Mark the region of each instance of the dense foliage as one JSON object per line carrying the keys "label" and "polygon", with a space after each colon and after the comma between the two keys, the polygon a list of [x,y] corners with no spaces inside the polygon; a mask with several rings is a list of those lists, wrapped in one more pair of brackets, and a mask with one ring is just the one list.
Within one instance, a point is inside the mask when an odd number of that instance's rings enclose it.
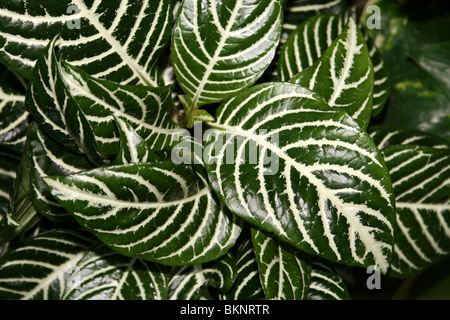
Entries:
{"label": "dense foliage", "polygon": [[438,0],[419,5],[412,1],[274,0],[137,0],[45,0],[37,1],[7,0],[0,5],[0,299],[219,299],[228,300],[375,299],[450,298],[450,134],[449,35],[445,32],[449,17]]}

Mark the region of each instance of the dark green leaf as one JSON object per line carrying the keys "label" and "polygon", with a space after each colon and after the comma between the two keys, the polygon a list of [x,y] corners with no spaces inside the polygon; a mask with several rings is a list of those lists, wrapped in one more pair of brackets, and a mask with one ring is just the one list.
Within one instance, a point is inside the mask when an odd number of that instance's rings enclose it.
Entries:
{"label": "dark green leaf", "polygon": [[29,79],[33,78],[32,69],[36,60],[44,51],[49,39],[60,33],[61,37],[60,44],[61,52],[67,61],[84,69],[94,76],[128,84],[137,83],[153,85],[161,84],[162,80],[155,63],[169,40],[172,17],[172,0],[150,1],[146,0],[130,1],[113,1],[61,0],[56,2],[52,0],[44,0],[37,2],[18,1],[0,3],[0,55],[9,65]]}
{"label": "dark green leaf", "polygon": [[66,285],[64,293],[62,297],[65,300],[158,300],[167,299],[167,276],[158,264],[144,261],[138,258],[132,258],[126,257],[115,252],[104,246],[98,246],[85,254],[79,261],[66,281]]}
{"label": "dark green leaf", "polygon": [[259,273],[258,265],[255,258],[255,252],[250,238],[244,241],[237,249],[236,264],[236,279],[231,290],[220,296],[224,300],[261,300],[266,299],[262,288]]}
{"label": "dark green leaf", "polygon": [[93,166],[85,156],[71,151],[63,147],[46,134],[37,128],[34,122],[30,127],[29,140],[30,138],[30,170],[31,194],[34,207],[44,216],[53,221],[62,221],[67,220],[68,216],[67,211],[63,209],[51,194],[50,190],[45,184],[43,179],[51,175],[67,175],[92,168]]}
{"label": "dark green leaf", "polygon": [[30,163],[31,159],[30,155],[31,151],[29,138],[27,138],[17,172],[17,176],[14,182],[13,188],[9,198],[9,208],[0,223],[0,245],[13,239],[22,234],[34,226],[40,219],[40,218],[32,202],[31,195],[30,170]]}
{"label": "dark green leaf", "polygon": [[198,264],[216,259],[225,254],[234,243],[240,232],[241,228],[237,218],[232,215],[216,200],[205,178],[198,174],[189,166],[165,162],[166,163],[136,164],[100,168],[71,175],[44,178],[53,194],[67,211],[84,227],[91,231],[108,246],[122,254],[130,256],[138,255],[144,259],[170,265]]}
{"label": "dark green leaf", "polygon": [[21,153],[25,142],[28,122],[27,119],[28,113],[25,109],[24,101],[25,101],[26,84],[23,79],[10,69],[0,60],[0,145],[10,149],[18,153]]}
{"label": "dark green leaf", "polygon": [[311,277],[311,266],[306,255],[284,243],[277,238],[262,231],[252,228],[252,240],[255,251],[257,264],[258,264],[261,282],[266,298],[270,300],[301,300],[305,299],[310,285]]}
{"label": "dark green leaf", "polygon": [[184,0],[174,29],[172,43],[172,54],[174,69],[178,83],[186,94],[190,96],[194,107],[220,101],[240,90],[254,83],[268,66],[273,58],[279,41],[281,30],[282,0],[234,0],[223,2],[200,0]]}
{"label": "dark green leaf", "polygon": [[64,146],[75,152],[86,153],[95,163],[101,163],[103,156],[98,152],[94,135],[92,129],[87,121],[85,116],[72,96],[62,78],[61,71],[61,64],[54,51],[57,38],[56,36],[47,46],[43,56],[38,59],[33,75],[33,79],[29,85],[25,102],[28,110],[33,116],[39,128],[51,136]]}
{"label": "dark green leaf", "polygon": [[93,243],[93,240],[85,233],[74,230],[55,230],[38,235],[38,236],[26,239],[18,248],[8,251],[0,260],[0,300],[7,300],[20,299],[25,300],[59,300],[65,288],[65,280],[71,271]]}
{"label": "dark green leaf", "polygon": [[450,149],[436,149],[427,147],[407,145],[388,146],[383,151],[392,179],[394,190],[396,196],[397,220],[394,236],[395,242],[393,256],[390,267],[390,274],[399,277],[412,277],[449,255],[450,251],[450,155]]}
{"label": "dark green leaf", "polygon": [[311,284],[308,292],[307,299],[310,300],[350,300],[351,297],[346,286],[341,277],[330,268],[322,263],[314,263],[312,267],[311,278]]}
{"label": "dark green leaf", "polygon": [[261,229],[271,232],[301,250],[347,264],[365,266],[377,264],[386,272],[391,254],[393,241],[394,199],[388,171],[382,156],[367,133],[363,130],[346,114],[332,109],[324,103],[320,96],[298,85],[286,83],[271,83],[244,90],[238,95],[224,102],[218,109],[215,123],[211,123],[212,128],[205,137],[206,143],[204,161],[212,187],[230,210]]}
{"label": "dark green leaf", "polygon": [[220,290],[221,291],[227,291],[231,289],[236,277],[236,266],[233,256],[228,252],[223,258],[205,264],[180,267],[172,270],[168,287],[168,296],[170,300],[197,300],[204,295],[205,286],[211,286]]}

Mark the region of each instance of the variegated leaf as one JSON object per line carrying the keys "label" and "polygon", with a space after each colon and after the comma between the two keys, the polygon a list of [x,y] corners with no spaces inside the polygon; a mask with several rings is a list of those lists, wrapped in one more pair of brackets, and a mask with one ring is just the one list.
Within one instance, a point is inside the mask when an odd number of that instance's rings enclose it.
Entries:
{"label": "variegated leaf", "polygon": [[23,234],[38,223],[41,217],[37,212],[32,202],[30,192],[31,188],[30,177],[30,155],[31,151],[30,146],[30,139],[28,138],[24,146],[23,151],[17,171],[16,177],[9,197],[9,207],[7,213],[1,212],[0,215],[0,245],[12,240]]}
{"label": "variegated leaf", "polygon": [[66,282],[65,290],[62,296],[63,300],[162,300],[167,299],[167,276],[160,266],[154,263],[144,261],[136,257],[130,258],[119,254],[102,245],[94,248],[85,254],[79,261],[68,278]]}
{"label": "variegated leaf", "polygon": [[26,136],[28,121],[27,122],[28,113],[25,108],[25,100],[26,84],[23,79],[10,69],[0,60],[0,145],[18,153],[21,153],[26,139]]}
{"label": "variegated leaf", "polygon": [[261,282],[266,298],[270,300],[301,300],[305,299],[310,285],[311,277],[311,266],[306,255],[284,243],[275,237],[257,229],[251,228],[252,239],[260,274]]}
{"label": "variegated leaf", "polygon": [[340,276],[336,273],[329,267],[321,263],[313,263],[312,267],[311,276],[311,284],[307,296],[307,300],[350,300],[351,298],[350,294],[345,284]]}
{"label": "variegated leaf", "polygon": [[450,149],[436,149],[427,147],[407,145],[387,146],[383,151],[390,173],[396,197],[397,219],[397,226],[394,233],[395,242],[393,258],[390,267],[390,274],[399,277],[413,277],[450,254]]}
{"label": "variegated leaf", "polygon": [[283,47],[280,55],[278,67],[278,76],[281,81],[290,81],[295,75],[313,65],[331,45],[336,38],[341,34],[346,24],[342,16],[331,14],[321,14],[310,18],[298,26],[295,30],[289,37]]}
{"label": "variegated leaf", "polygon": [[94,76],[126,84],[139,83],[155,86],[161,83],[162,79],[154,65],[169,40],[172,15],[172,0],[159,0],[155,1],[145,0],[132,1],[126,0],[115,1],[59,0],[56,6],[53,0],[4,2],[0,6],[0,57],[12,67],[28,78],[32,79],[32,69],[37,59],[43,52],[48,40],[61,33],[60,45],[62,54],[69,62],[82,68]]}
{"label": "variegated leaf", "polygon": [[[326,14],[314,16],[303,23],[290,35],[282,49],[279,61],[278,75],[280,80],[284,81],[288,81],[298,73],[306,69],[315,63],[325,52],[342,32],[348,22],[350,17],[356,18],[352,11],[345,11],[338,15]],[[372,116],[375,116],[381,112],[389,95],[390,89],[389,76],[381,54],[376,47],[365,28],[361,26],[359,31],[363,32],[363,39],[362,41],[366,43],[370,57],[372,61],[374,72],[374,86],[373,97]]]}
{"label": "variegated leaf", "polygon": [[49,188],[45,184],[43,179],[48,176],[57,175],[68,175],[93,168],[93,164],[83,155],[70,151],[59,144],[48,135],[43,132],[33,123],[30,127],[29,137],[30,141],[30,168],[31,196],[34,206],[38,212],[47,218],[53,221],[63,221],[69,218],[67,211],[61,207],[61,206],[52,195]]}
{"label": "variegated leaf", "polygon": [[384,62],[383,56],[379,50],[376,46],[375,41],[370,37],[369,32],[365,28],[360,25],[361,31],[363,32],[365,41],[368,48],[370,56],[372,61],[374,73],[374,87],[373,94],[372,113],[372,117],[379,115],[383,110],[386,103],[390,95],[391,89],[391,78],[390,73],[387,67]]}
{"label": "variegated leaf", "polygon": [[109,247],[124,255],[133,256],[138,255],[144,259],[170,265],[198,264],[213,260],[225,254],[235,242],[241,230],[238,218],[228,212],[215,198],[205,178],[196,174],[190,166],[176,165],[170,162],[146,164],[134,164],[100,168],[71,175],[44,178],[52,193],[67,211],[84,227],[92,232]]}
{"label": "variegated leaf", "polygon": [[372,62],[362,34],[359,30],[353,18],[350,18],[347,25],[340,34],[318,60],[313,64],[293,77],[289,82],[300,84],[322,95],[325,100],[330,107],[341,108],[351,116],[365,129],[368,125],[371,117],[373,94],[373,85],[374,79]]}
{"label": "variegated leaf", "polygon": [[181,138],[179,142],[172,148],[170,156],[173,162],[179,164],[192,164],[203,167],[204,165],[203,160],[203,156],[204,150],[202,142],[196,138],[191,136],[187,129],[185,133]]}
{"label": "variegated leaf", "polygon": [[284,43],[290,34],[302,23],[310,17],[315,16],[319,14],[330,13],[339,13],[345,5],[346,0],[285,0],[285,7],[283,29],[282,37],[281,41]]}
{"label": "variegated leaf", "polygon": [[131,163],[150,162],[156,162],[160,161],[159,157],[153,152],[150,145],[139,136],[129,123],[117,117],[115,120],[119,132],[120,142],[120,150],[114,163],[118,165]]}
{"label": "variegated leaf", "polygon": [[144,140],[148,142],[153,150],[160,150],[170,145],[180,134],[181,130],[173,122],[171,118],[172,105],[171,86],[167,86],[155,88],[140,86],[126,86],[108,81],[95,79],[81,70],[64,62],[61,73],[65,83],[85,115],[93,130],[99,149],[107,155],[116,155],[119,150],[119,140],[114,117],[127,121]]}
{"label": "variegated leaf", "polygon": [[86,233],[73,230],[66,230],[61,229],[43,233],[34,237],[26,239],[20,246],[7,252],[0,260],[0,300],[59,300],[64,290],[67,276],[86,252],[87,249],[93,244],[93,240]]}
{"label": "variegated leaf", "polygon": [[87,154],[94,162],[101,163],[103,156],[98,152],[94,135],[91,128],[82,111],[70,93],[61,76],[61,65],[59,60],[54,51],[57,38],[56,36],[48,44],[43,55],[37,60],[32,79],[28,88],[25,102],[28,110],[34,118],[39,128],[54,138],[60,143],[74,152],[83,153]]}
{"label": "variegated leaf", "polygon": [[172,54],[174,69],[178,82],[184,92],[192,98],[193,107],[220,101],[255,82],[270,63],[274,56],[281,32],[282,0],[234,0],[223,2],[208,0],[185,0],[183,4],[174,29],[172,44]]}
{"label": "variegated leaf", "polygon": [[379,149],[382,150],[390,146],[397,145],[416,145],[435,148],[438,149],[446,149],[450,148],[450,143],[440,137],[427,132],[409,129],[403,127],[387,126],[379,125],[379,126],[370,127],[368,131],[371,137]]}
{"label": "variegated leaf", "polygon": [[236,214],[262,229],[274,233],[283,240],[304,251],[347,264],[366,266],[376,264],[386,272],[391,254],[393,240],[394,204],[392,188],[387,169],[382,156],[368,135],[345,113],[331,109],[325,104],[320,96],[298,85],[286,83],[269,83],[243,90],[240,94],[224,102],[218,109],[215,123],[209,123],[213,128],[205,137],[205,164],[210,182],[222,201]]}
{"label": "variegated leaf", "polygon": [[204,294],[205,287],[212,286],[222,291],[226,291],[230,290],[236,277],[236,265],[233,257],[229,252],[225,256],[218,260],[203,264],[190,266],[177,267],[172,270],[168,286],[168,298],[171,300],[199,300]]}
{"label": "variegated leaf", "polygon": [[17,176],[16,172],[18,168],[18,162],[20,161],[20,157],[12,153],[8,150],[0,149],[0,221],[3,220],[2,223],[4,225],[10,225],[13,221],[6,221],[10,200],[10,195],[12,191],[16,177]]}
{"label": "variegated leaf", "polygon": [[250,237],[240,244],[236,251],[236,280],[235,280],[232,288],[227,292],[219,297],[224,300],[265,300],[265,295],[263,289],[262,289],[258,266],[255,256],[255,252]]}

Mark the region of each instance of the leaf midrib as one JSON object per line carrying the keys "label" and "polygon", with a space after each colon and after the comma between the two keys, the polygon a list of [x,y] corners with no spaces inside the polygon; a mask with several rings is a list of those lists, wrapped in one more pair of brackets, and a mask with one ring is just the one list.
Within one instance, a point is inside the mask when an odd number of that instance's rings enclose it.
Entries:
{"label": "leaf midrib", "polygon": [[117,54],[125,61],[135,75],[147,85],[153,87],[158,85],[148,77],[145,72],[141,72],[141,68],[134,60],[124,49],[122,46],[99,21],[98,17],[94,16],[96,15],[90,11],[81,0],[72,0],[74,4],[78,7],[82,14],[98,31],[107,41],[114,49]]}
{"label": "leaf midrib", "polygon": [[[346,217],[347,221],[351,221],[353,228],[360,237],[365,245],[373,255],[376,262],[384,262],[384,265],[379,265],[382,270],[385,271],[389,265],[381,250],[381,245],[374,247],[378,250],[373,250],[374,246],[369,247],[370,244],[379,243],[369,232],[369,227],[362,225],[357,217],[353,216],[343,208],[347,205],[340,199],[340,198],[333,194],[329,194],[326,187],[320,179],[316,178],[312,172],[307,167],[296,161],[283,152],[280,148],[270,143],[268,143],[265,147],[280,157],[292,167],[294,167],[297,171],[302,173],[312,184],[318,186],[317,191],[323,195],[333,203],[338,209],[338,211]],[[222,130],[230,132],[235,135],[241,135],[256,142],[256,144],[261,145],[262,138],[252,132],[249,132],[237,127],[215,123],[208,123],[213,127]]]}
{"label": "leaf midrib", "polygon": [[213,70],[216,63],[219,59],[219,56],[224,46],[226,41],[229,37],[230,31],[236,18],[237,13],[242,5],[243,0],[238,0],[234,8],[226,27],[222,33],[221,31],[221,37],[217,47],[214,53],[209,62],[201,80],[197,88],[196,93],[193,99],[194,106],[197,106],[202,93],[203,89],[207,82],[209,77]]}

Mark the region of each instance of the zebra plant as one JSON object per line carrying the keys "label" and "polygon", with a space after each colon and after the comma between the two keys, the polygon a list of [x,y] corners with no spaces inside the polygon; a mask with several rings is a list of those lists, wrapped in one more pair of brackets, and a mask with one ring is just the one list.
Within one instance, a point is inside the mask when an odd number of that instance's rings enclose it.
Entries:
{"label": "zebra plant", "polygon": [[[375,45],[376,34],[365,25],[367,17],[341,0],[229,0],[151,0],[67,0],[2,1],[0,11],[0,299],[209,299],[234,300],[351,299],[353,289],[348,277],[362,269],[374,269],[385,279],[404,279],[419,275],[450,256],[450,145],[447,131],[438,136],[419,127],[379,125],[388,109],[393,77],[383,59],[383,43]],[[419,62],[431,56],[418,52]],[[431,76],[440,76],[428,63]]]}

